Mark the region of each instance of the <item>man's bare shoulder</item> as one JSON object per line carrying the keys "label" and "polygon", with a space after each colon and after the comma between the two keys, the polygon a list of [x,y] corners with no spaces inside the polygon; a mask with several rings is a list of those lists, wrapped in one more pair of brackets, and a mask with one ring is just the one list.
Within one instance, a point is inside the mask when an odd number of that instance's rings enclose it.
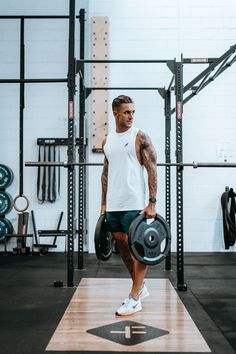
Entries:
{"label": "man's bare shoulder", "polygon": [[137,139],[141,149],[144,148],[145,148],[151,144],[151,140],[147,133],[146,133],[140,129],[139,130],[137,134]]}

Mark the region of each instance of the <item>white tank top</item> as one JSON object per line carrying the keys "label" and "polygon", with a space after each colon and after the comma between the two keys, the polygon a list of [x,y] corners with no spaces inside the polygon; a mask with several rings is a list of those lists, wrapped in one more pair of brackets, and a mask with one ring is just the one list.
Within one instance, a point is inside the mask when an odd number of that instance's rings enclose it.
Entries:
{"label": "white tank top", "polygon": [[135,144],[137,134],[140,129],[132,127],[129,130],[123,133],[119,133],[113,132],[108,135],[104,148],[104,152],[108,161],[108,170],[107,203],[106,211],[113,211],[142,210],[145,206],[145,188],[144,169],[138,160],[136,153]]}

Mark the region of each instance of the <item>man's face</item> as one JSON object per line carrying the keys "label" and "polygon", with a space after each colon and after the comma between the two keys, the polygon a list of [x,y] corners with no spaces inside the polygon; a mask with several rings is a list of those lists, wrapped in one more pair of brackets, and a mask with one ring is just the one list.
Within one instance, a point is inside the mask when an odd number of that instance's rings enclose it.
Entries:
{"label": "man's face", "polygon": [[116,126],[121,129],[127,130],[128,129],[131,127],[133,122],[135,110],[134,109],[134,104],[132,103],[123,103],[123,104],[113,112],[116,122]]}

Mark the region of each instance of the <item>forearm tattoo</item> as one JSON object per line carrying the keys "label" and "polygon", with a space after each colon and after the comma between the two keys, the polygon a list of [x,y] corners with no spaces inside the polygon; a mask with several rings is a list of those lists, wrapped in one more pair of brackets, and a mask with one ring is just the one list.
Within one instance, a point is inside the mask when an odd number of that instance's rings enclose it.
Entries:
{"label": "forearm tattoo", "polygon": [[157,158],[155,149],[152,143],[150,138],[146,134],[142,132],[141,137],[140,151],[141,153],[142,162],[147,171],[148,175],[149,196],[154,196],[155,198],[157,191],[157,170],[156,166],[157,162]]}
{"label": "forearm tattoo", "polygon": [[101,176],[102,190],[102,205],[106,205],[107,186],[108,176],[108,161],[105,156],[104,161],[103,171]]}

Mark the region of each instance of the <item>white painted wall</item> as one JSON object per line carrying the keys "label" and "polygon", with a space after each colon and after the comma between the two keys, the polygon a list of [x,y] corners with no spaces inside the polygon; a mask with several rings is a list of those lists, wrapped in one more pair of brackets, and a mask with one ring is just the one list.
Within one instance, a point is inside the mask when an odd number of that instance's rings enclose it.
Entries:
{"label": "white painted wall", "polygon": [[[77,1],[77,11],[81,8],[87,8],[87,29],[88,43],[86,56],[90,58],[90,29],[92,16],[108,16],[110,24],[109,39],[110,59],[180,59],[181,53],[186,57],[220,57],[236,40],[236,3],[232,0],[146,0],[144,5],[143,1],[135,0],[99,0]],[[217,149],[222,142],[229,142],[232,150],[232,161],[236,160],[235,138],[236,128],[234,117],[236,107],[234,84],[236,77],[236,63],[184,107],[183,135],[184,161],[218,161]],[[200,169],[194,170],[186,168],[184,172],[184,234],[186,251],[224,251],[220,197],[226,185],[235,187],[235,169]],[[25,132],[25,160],[37,160],[36,138],[41,137],[62,137],[67,135],[67,89],[65,84],[35,85],[26,85]],[[26,77],[65,77],[67,72],[67,48],[68,28],[66,20],[44,21],[28,20],[26,24]],[[15,172],[15,181],[8,191],[14,196],[18,194],[18,115],[19,91],[17,85],[0,85],[1,140],[0,145],[1,156],[0,162],[9,164]],[[125,93],[132,96],[136,104],[136,125],[150,135],[158,152],[158,161],[164,161],[164,119],[162,98],[155,91],[138,91],[118,90],[109,92],[110,103],[117,94]],[[168,86],[172,75],[165,65],[132,65],[110,64],[109,86]],[[56,226],[57,219],[61,210],[66,211],[66,170],[61,170],[62,191],[60,200],[54,204],[39,205],[36,199],[36,169],[26,168],[25,173],[25,193],[30,199],[30,208],[35,210],[38,228],[52,228]],[[19,22],[11,20],[0,20],[0,78],[16,78],[19,74]],[[27,0],[19,2],[15,1],[0,3],[1,14],[12,15],[54,14],[63,15],[68,13],[68,0],[34,1]],[[88,167],[88,215],[89,251],[94,252],[93,234],[96,221],[99,214],[101,189],[100,182],[101,168]],[[159,180],[158,212],[163,215],[165,211],[164,200],[164,169],[158,168]],[[202,65],[190,66],[184,65],[184,84],[204,69]],[[173,168],[173,192],[172,219],[173,250],[175,250],[175,172]],[[88,146],[88,161],[100,162],[104,159],[101,155],[93,154]],[[172,125],[172,161],[175,161],[175,124],[173,116]],[[90,139],[90,97],[87,101],[87,115],[88,136]],[[64,240],[60,240],[58,250],[64,250]],[[13,210],[8,216],[12,221],[17,216]],[[110,109],[110,128],[115,127]],[[66,160],[66,150],[62,149],[61,158]],[[90,78],[86,77],[86,83],[90,86]]]}

